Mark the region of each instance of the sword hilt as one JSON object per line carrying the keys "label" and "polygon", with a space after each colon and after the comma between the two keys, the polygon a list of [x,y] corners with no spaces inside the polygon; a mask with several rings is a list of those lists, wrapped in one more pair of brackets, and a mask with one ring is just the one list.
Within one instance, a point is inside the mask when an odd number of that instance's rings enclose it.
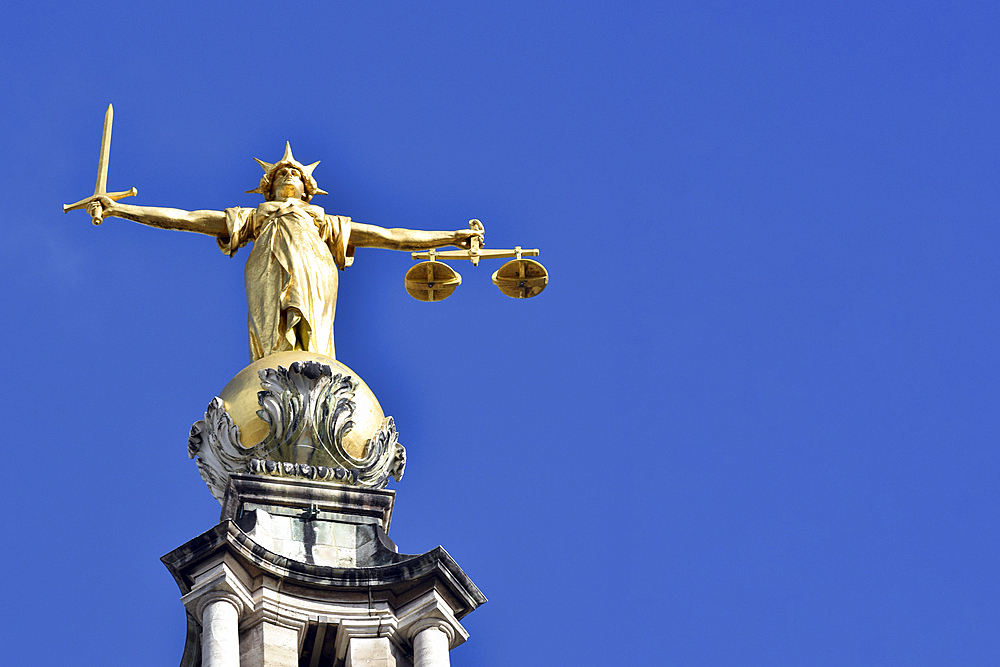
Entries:
{"label": "sword hilt", "polygon": [[102,212],[103,214],[103,208],[96,198],[88,205],[87,209],[92,218],[92,224],[95,226],[99,226],[103,221]]}
{"label": "sword hilt", "polygon": [[[137,196],[137,189],[134,187],[127,191],[107,193],[96,194],[72,204],[63,204],[64,213],[74,210],[86,208],[103,196],[115,201],[131,196]],[[103,221],[102,217],[92,215],[92,221],[95,226],[100,225]]]}

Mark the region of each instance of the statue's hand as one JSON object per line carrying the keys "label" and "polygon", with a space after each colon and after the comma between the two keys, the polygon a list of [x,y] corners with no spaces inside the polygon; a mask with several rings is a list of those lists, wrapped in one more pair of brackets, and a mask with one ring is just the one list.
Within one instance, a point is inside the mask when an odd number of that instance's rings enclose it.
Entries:
{"label": "statue's hand", "polygon": [[109,210],[116,204],[113,200],[105,196],[98,196],[87,207],[88,212],[94,220],[102,219],[111,215]]}
{"label": "statue's hand", "polygon": [[467,229],[463,230],[459,230],[455,232],[455,238],[453,245],[462,249],[471,249],[473,239],[478,239],[480,248],[484,245],[484,230],[480,229]]}

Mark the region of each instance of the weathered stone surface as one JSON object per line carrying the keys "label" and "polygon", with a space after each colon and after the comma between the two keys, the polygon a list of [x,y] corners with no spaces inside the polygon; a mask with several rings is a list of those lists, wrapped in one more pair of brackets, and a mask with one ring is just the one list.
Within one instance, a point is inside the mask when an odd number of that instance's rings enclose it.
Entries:
{"label": "weathered stone surface", "polygon": [[216,598],[203,608],[202,615],[202,624],[205,629],[202,636],[202,659],[204,667],[241,667],[240,662],[238,626],[238,607],[229,600],[224,598]]}
{"label": "weathered stone surface", "polygon": [[271,480],[249,475],[234,475],[230,484],[230,494],[225,501],[222,518],[236,517],[236,524],[260,546],[288,558],[312,564],[336,567],[354,567],[376,565],[384,561],[375,542],[386,543],[395,551],[383,529],[391,517],[391,507],[394,496],[392,491],[371,492],[304,480]]}
{"label": "weathered stone surface", "polygon": [[434,623],[420,630],[413,639],[414,654],[414,662],[421,667],[449,667],[449,642],[448,635],[438,624]]}
{"label": "weathered stone surface", "polygon": [[283,627],[279,624],[267,622],[262,622],[251,627],[242,633],[240,640],[240,667],[298,667],[298,629],[290,627]]}
{"label": "weathered stone surface", "polygon": [[345,658],[345,667],[410,667],[411,663],[401,653],[399,649],[386,638],[382,637],[355,637],[350,639]]}
{"label": "weathered stone surface", "polygon": [[343,515],[343,522],[373,520],[387,533],[390,526],[395,492],[387,489],[364,489],[325,482],[300,479],[271,478],[245,474],[232,474],[222,504],[221,519],[237,519],[244,508],[267,507],[287,508],[287,512],[271,512],[273,535],[279,539],[291,539],[290,533],[284,534],[275,516],[301,516],[306,509],[314,508],[319,512]]}

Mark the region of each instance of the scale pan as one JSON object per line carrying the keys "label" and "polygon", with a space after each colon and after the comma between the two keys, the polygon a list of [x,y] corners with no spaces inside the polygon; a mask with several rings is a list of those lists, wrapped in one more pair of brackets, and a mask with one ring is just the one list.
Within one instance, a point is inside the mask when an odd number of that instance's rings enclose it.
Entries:
{"label": "scale pan", "polygon": [[424,261],[410,268],[407,272],[404,279],[406,291],[414,298],[425,302],[440,301],[450,296],[461,283],[461,276],[447,264],[436,261]]}
{"label": "scale pan", "polygon": [[494,284],[506,295],[513,298],[529,298],[535,296],[543,291],[547,285],[548,277],[546,269],[539,263],[533,260],[521,258],[509,261],[493,274],[492,279]]}

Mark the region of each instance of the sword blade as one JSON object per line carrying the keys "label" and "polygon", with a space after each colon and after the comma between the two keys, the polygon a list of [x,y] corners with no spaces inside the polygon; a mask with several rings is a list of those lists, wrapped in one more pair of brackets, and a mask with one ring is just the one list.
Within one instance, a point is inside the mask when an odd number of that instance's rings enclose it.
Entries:
{"label": "sword blade", "polygon": [[111,137],[113,118],[113,106],[109,103],[105,118],[98,168],[97,180],[94,195],[104,195],[107,191],[106,187],[107,180],[110,150]]}

